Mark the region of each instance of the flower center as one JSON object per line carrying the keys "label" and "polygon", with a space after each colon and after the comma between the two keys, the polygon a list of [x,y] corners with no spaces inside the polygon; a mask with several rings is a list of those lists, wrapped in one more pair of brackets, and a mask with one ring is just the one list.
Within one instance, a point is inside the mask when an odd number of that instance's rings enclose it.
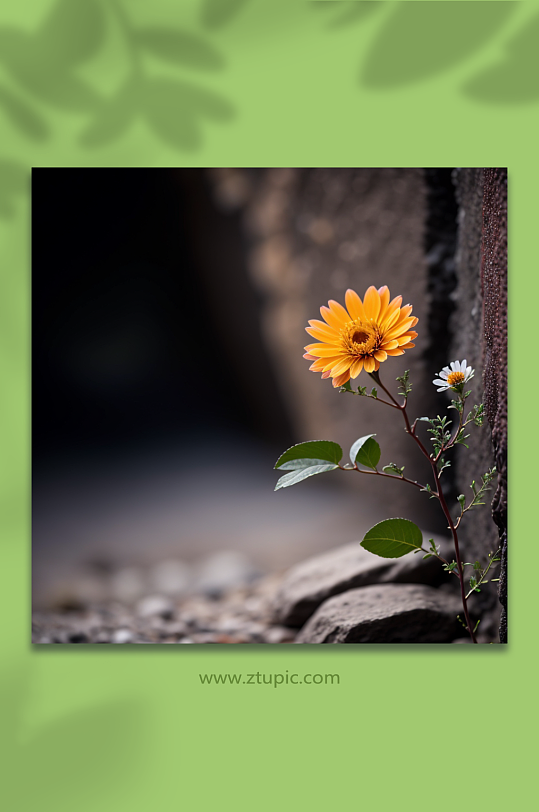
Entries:
{"label": "flower center", "polygon": [[454,386],[462,383],[465,379],[465,374],[460,371],[454,371],[449,374],[447,380],[449,386]]}
{"label": "flower center", "polygon": [[375,325],[361,322],[357,320],[348,322],[341,331],[341,344],[346,353],[355,357],[361,357],[371,354],[379,347],[380,341],[380,335]]}

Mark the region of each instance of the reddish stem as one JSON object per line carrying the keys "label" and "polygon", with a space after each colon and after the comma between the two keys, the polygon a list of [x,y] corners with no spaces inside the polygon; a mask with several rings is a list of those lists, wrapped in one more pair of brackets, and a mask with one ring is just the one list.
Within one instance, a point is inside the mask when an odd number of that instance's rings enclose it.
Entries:
{"label": "reddish stem", "polygon": [[464,585],[464,569],[461,560],[457,532],[444,496],[440,482],[439,475],[437,468],[437,458],[433,459],[423,444],[415,433],[415,422],[412,428],[406,410],[406,397],[403,404],[399,404],[381,381],[378,373],[369,373],[385,392],[396,407],[402,412],[406,427],[406,431],[414,440],[423,454],[428,460],[431,466],[437,493],[436,493],[452,534],[455,549],[463,608],[468,631],[473,644],[478,644],[471,624],[468,610]]}

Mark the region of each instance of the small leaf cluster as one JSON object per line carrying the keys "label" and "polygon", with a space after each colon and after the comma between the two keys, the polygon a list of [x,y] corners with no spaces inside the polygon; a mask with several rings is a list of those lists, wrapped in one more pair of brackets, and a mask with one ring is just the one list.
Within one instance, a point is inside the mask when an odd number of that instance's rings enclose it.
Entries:
{"label": "small leaf cluster", "polygon": [[449,442],[451,439],[451,432],[449,428],[452,424],[452,421],[445,416],[440,418],[439,414],[435,419],[425,418],[419,418],[423,421],[428,422],[431,427],[426,430],[432,435],[431,440],[434,446],[435,455],[438,455]]}
{"label": "small leaf cluster", "polygon": [[399,467],[395,463],[391,462],[387,465],[383,466],[383,471],[387,473],[393,474],[403,477],[404,473],[405,466]]}
{"label": "small leaf cluster", "polygon": [[479,486],[474,479],[470,486],[473,492],[473,496],[468,506],[465,506],[466,498],[464,494],[460,494],[457,499],[461,507],[462,515],[466,512],[471,509],[485,504],[484,499],[487,491],[491,489],[490,484],[495,477],[497,472],[496,466],[494,466],[482,476]]}
{"label": "small leaf cluster", "polygon": [[398,394],[406,399],[412,390],[412,385],[409,380],[409,376],[410,370],[406,370],[403,375],[396,378],[396,379],[399,384],[398,390]]}
{"label": "small leaf cluster", "polygon": [[372,386],[371,392],[367,393],[367,386],[358,386],[357,390],[352,387],[349,380],[339,388],[338,392],[342,393],[346,392],[365,397],[370,397],[374,399],[378,399],[378,393],[376,388]]}
{"label": "small leaf cluster", "polygon": [[[467,562],[463,565],[464,567],[471,566],[473,567],[473,573],[469,579],[470,591],[466,597],[468,597],[474,592],[481,592],[480,586],[489,582],[486,577],[493,564],[500,561],[499,555],[500,551],[499,548],[494,554],[490,553],[488,559],[488,563],[484,569],[479,561],[475,561],[475,563]],[[490,581],[498,581],[498,578],[491,578]]]}
{"label": "small leaf cluster", "polygon": [[440,552],[440,545],[435,544],[433,538],[429,539],[430,543],[429,552],[422,556],[424,560],[430,557],[434,556],[438,557]]}

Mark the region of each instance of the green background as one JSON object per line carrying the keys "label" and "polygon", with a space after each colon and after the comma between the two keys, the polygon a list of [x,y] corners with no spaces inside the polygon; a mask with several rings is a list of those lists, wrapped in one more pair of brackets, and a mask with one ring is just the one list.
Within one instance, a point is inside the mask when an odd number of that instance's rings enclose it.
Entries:
{"label": "green background", "polygon": [[[523,566],[535,543],[532,521],[534,466],[526,467],[523,444],[532,460],[524,409],[538,388],[532,363],[535,328],[539,96],[536,45],[539,35],[539,6],[530,2],[283,3],[146,0],[26,0],[0,9],[0,204],[2,412],[1,607],[2,765],[8,810],[94,810],[304,808],[447,809],[474,804],[501,810],[532,786],[534,750],[526,736],[537,728],[537,632],[535,588]],[[511,573],[510,642],[508,646],[278,647],[103,647],[30,645],[30,167],[35,166],[120,166],[508,166],[510,179],[511,425]],[[281,672],[339,672],[341,686],[201,686],[198,672]]]}

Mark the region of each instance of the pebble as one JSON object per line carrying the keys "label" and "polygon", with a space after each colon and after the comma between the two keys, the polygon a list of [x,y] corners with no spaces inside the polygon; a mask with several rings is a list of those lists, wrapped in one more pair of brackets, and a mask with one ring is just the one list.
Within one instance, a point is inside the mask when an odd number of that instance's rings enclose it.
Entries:
{"label": "pebble", "polygon": [[144,598],[137,603],[137,615],[141,618],[149,618],[153,616],[158,616],[164,619],[172,619],[174,615],[174,605],[170,599],[160,595],[152,595]]}
{"label": "pebble", "polygon": [[133,642],[134,637],[133,632],[129,629],[125,628],[121,628],[114,631],[112,638],[112,643],[117,644],[124,644]]}

